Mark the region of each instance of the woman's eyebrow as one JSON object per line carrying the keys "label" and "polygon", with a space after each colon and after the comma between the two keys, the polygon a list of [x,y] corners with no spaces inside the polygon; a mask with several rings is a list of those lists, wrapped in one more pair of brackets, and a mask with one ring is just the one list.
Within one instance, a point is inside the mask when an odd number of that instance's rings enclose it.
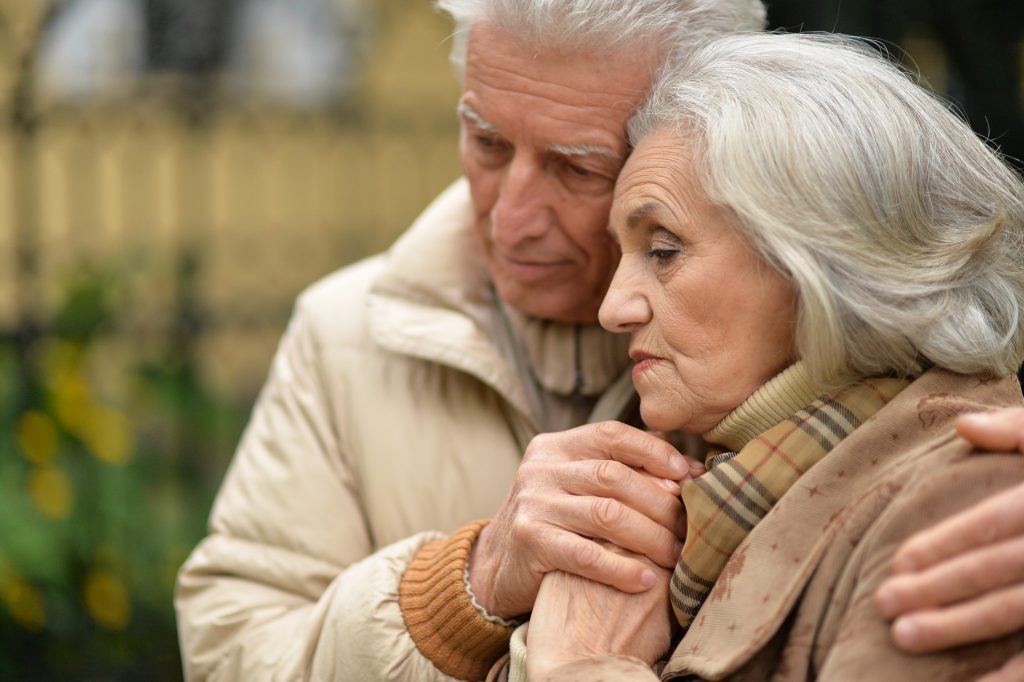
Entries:
{"label": "woman's eyebrow", "polygon": [[480,115],[469,105],[465,103],[460,103],[457,107],[457,113],[463,118],[470,122],[482,131],[493,134],[499,134],[498,128]]}
{"label": "woman's eyebrow", "polygon": [[633,229],[642,224],[652,215],[663,211],[665,207],[662,203],[655,201],[650,201],[643,204],[630,212],[626,218],[626,224],[628,228]]}

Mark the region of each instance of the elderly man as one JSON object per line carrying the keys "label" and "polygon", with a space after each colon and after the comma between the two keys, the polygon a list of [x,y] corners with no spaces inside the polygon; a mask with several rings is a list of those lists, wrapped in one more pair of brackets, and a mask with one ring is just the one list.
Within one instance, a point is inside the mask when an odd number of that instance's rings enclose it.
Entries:
{"label": "elderly man", "polygon": [[[466,177],[441,194],[388,253],[351,266],[312,286],[301,298],[212,513],[209,534],[181,570],[176,601],[186,674],[190,679],[479,679],[506,647],[515,618],[530,611],[544,573],[561,569],[635,593],[651,587],[655,577],[643,563],[604,549],[590,538],[609,540],[666,567],[674,565],[682,529],[678,482],[690,474],[687,461],[665,441],[623,423],[637,418],[624,342],[596,326],[597,311],[619,255],[606,229],[613,184],[629,150],[624,125],[662,63],[698,40],[738,29],[759,29],[765,20],[761,0],[504,0],[440,0],[457,24],[453,60],[462,79],[460,155]],[[437,622],[440,603],[455,604],[457,616]]]}

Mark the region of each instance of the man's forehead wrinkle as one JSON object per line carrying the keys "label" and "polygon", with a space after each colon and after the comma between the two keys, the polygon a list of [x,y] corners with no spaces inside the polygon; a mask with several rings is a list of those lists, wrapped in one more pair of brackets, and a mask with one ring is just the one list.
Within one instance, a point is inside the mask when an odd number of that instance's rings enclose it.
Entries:
{"label": "man's forehead wrinkle", "polygon": [[[523,106],[523,122],[531,129],[539,127],[540,120],[552,121],[566,128],[570,138],[544,146],[546,150],[567,156],[580,156],[597,155],[611,160],[620,165],[624,162],[630,150],[626,136],[625,121],[612,120],[613,114],[603,107],[569,104],[553,99],[558,108]],[[469,109],[491,128],[482,129],[499,134],[511,132],[489,121],[467,105]],[[489,100],[489,94],[470,88],[471,97],[479,106]],[[531,93],[516,93],[517,97],[548,101],[553,100]],[[597,115],[588,118],[589,111],[593,111]]]}
{"label": "man's forehead wrinkle", "polygon": [[[490,64],[477,59],[467,71],[467,90],[472,77],[485,86],[502,91],[516,90],[520,95],[551,101],[556,104],[584,109],[591,109],[611,112],[623,111],[632,112],[646,93],[643,87],[626,89],[617,92],[610,89],[607,82],[599,85],[596,81],[593,88],[579,87],[569,82],[555,82],[541,78],[534,78],[523,74],[523,70],[512,67]],[[569,96],[563,95],[559,96],[558,92],[567,92]],[[583,99],[592,100],[588,103]],[[522,88],[524,84],[529,88]]]}

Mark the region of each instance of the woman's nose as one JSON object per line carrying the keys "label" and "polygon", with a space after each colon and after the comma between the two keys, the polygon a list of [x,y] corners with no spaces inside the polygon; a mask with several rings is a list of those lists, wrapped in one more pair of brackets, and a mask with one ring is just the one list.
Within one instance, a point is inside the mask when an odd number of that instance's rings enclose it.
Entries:
{"label": "woman's nose", "polygon": [[628,256],[623,256],[599,310],[599,322],[607,330],[615,333],[632,332],[651,321],[652,313],[648,300],[643,291],[641,275],[630,265]]}

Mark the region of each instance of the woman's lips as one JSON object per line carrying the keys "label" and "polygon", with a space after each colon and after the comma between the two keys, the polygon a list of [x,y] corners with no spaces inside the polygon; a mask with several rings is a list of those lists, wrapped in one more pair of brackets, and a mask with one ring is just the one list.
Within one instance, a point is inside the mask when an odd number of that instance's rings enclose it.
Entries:
{"label": "woman's lips", "polygon": [[634,380],[652,367],[660,362],[661,358],[639,351],[630,352],[630,358],[636,363],[632,371],[632,375]]}

